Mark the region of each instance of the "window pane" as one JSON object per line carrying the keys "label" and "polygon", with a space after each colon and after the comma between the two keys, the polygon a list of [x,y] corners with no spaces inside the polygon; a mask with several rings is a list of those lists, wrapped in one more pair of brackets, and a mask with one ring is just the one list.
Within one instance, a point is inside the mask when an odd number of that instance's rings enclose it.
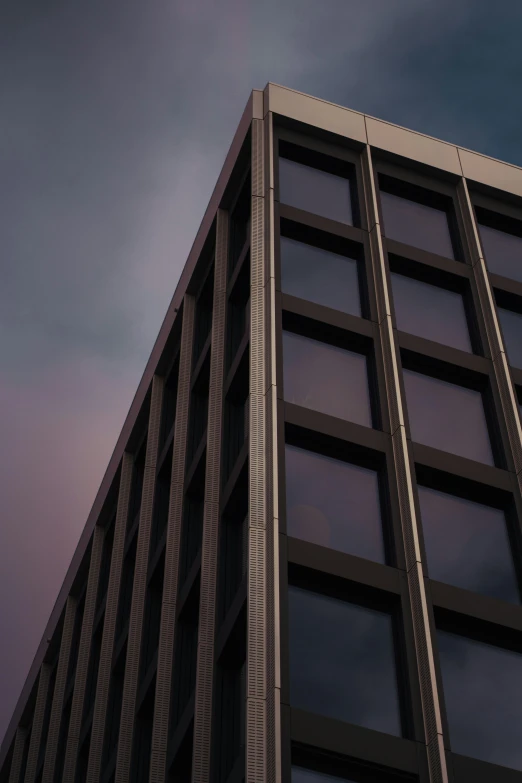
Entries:
{"label": "window pane", "polygon": [[520,602],[505,516],[503,511],[419,485],[419,498],[429,574],[430,578],[485,595],[515,603]]}
{"label": "window pane", "polygon": [[454,255],[447,215],[445,211],[382,191],[380,195],[386,236],[390,238],[436,254],[454,259]]}
{"label": "window pane", "polygon": [[289,332],[283,332],[284,385],[285,401],[370,427],[372,427],[368,382],[367,361],[364,355],[343,349]]}
{"label": "window pane", "polygon": [[412,439],[417,442],[464,457],[492,465],[494,464],[481,393],[455,384],[404,369],[404,380]]}
{"label": "window pane", "polygon": [[522,744],[520,740],[522,721],[522,658],[520,654],[446,632],[438,631],[438,640],[445,700],[449,726],[451,748],[454,752],[517,769],[522,769]]}
{"label": "window pane", "polygon": [[344,778],[340,778],[299,767],[293,766],[292,769],[291,783],[354,783]]}
{"label": "window pane", "polygon": [[344,223],[352,225],[353,220],[349,179],[339,176],[284,158],[280,158],[279,163],[280,189],[280,201],[285,204]]}
{"label": "window pane", "polygon": [[289,294],[328,307],[361,317],[361,309],[358,278],[357,262],[353,259],[288,238],[281,236],[281,285],[283,293]]}
{"label": "window pane", "polygon": [[287,529],[289,535],[320,545],[382,563],[385,559],[377,472],[292,446],[286,445],[286,483]]}
{"label": "window pane", "polygon": [[397,326],[399,330],[466,351],[472,351],[463,298],[461,294],[396,273],[391,273],[392,284]]}
{"label": "window pane", "polygon": [[292,706],[311,712],[396,735],[401,735],[400,716],[394,657],[392,620],[390,615],[297,588],[291,587],[289,591],[290,631],[290,696]]}
{"label": "window pane", "polygon": [[497,274],[522,282],[522,238],[484,225],[480,225],[480,234],[488,268],[492,273]]}
{"label": "window pane", "polygon": [[518,368],[522,368],[522,314],[499,307],[498,312],[504,338],[507,354],[511,365]]}

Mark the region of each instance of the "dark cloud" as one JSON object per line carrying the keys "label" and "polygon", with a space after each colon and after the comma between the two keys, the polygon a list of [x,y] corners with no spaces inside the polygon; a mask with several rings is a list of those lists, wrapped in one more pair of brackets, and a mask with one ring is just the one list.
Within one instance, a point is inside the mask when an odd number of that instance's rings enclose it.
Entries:
{"label": "dark cloud", "polygon": [[468,0],[459,4],[443,0],[378,0],[365,4],[351,0],[260,2],[201,0],[92,0],[6,0],[0,12],[0,232],[0,343],[2,418],[0,445],[0,493],[2,497],[0,588],[0,638],[11,641],[0,650],[0,736],[6,726],[133,393],[183,265],[250,89],[270,80],[521,163],[517,134],[521,111],[515,100],[520,80],[520,11],[511,3]]}

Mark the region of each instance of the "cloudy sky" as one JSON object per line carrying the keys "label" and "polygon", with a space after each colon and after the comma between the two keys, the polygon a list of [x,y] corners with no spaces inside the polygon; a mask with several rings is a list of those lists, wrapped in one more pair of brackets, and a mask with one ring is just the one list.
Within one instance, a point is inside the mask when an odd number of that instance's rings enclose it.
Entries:
{"label": "cloudy sky", "polygon": [[4,733],[87,516],[251,88],[273,81],[522,165],[521,48],[522,4],[509,0],[221,0],[3,0],[0,13],[0,735]]}

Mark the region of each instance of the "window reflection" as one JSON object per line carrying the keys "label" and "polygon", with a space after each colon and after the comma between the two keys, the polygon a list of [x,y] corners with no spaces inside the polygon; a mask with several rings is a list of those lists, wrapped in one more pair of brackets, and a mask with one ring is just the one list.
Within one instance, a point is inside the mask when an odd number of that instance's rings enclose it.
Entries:
{"label": "window reflection", "polygon": [[281,286],[284,293],[357,316],[361,316],[357,261],[353,259],[285,237],[281,237]]}
{"label": "window reflection", "polygon": [[406,369],[403,372],[411,434],[414,441],[470,459],[493,465],[494,461],[488,432],[482,396],[480,392]]}
{"label": "window reflection", "polygon": [[506,519],[503,511],[432,489],[420,486],[418,489],[423,531],[430,578],[462,588],[503,600],[515,603],[519,602],[519,595],[507,528]]}
{"label": "window reflection", "polygon": [[291,783],[354,783],[344,778],[340,778],[299,767],[293,765],[292,770]]}
{"label": "window reflection", "polygon": [[285,158],[279,158],[279,176],[280,202],[340,222],[353,225],[353,218],[349,180],[344,177],[335,175]]}
{"label": "window reflection", "polygon": [[289,590],[290,633],[290,696],[292,706],[315,713],[395,735],[401,735],[399,703],[394,659],[392,619],[387,613],[368,609],[336,599],[292,587]]}
{"label": "window reflection", "polygon": [[382,526],[378,476],[376,471],[351,464],[292,446],[286,445],[286,485],[287,529],[288,535],[323,546],[379,562],[385,560]]}
{"label": "window reflection", "polygon": [[454,258],[454,253],[447,213],[442,210],[389,193],[381,191],[380,196],[383,215],[385,233],[387,237],[448,258]]}
{"label": "window reflection", "polygon": [[367,362],[366,356],[289,332],[283,332],[284,389],[285,401],[370,427],[372,426],[368,381]]}
{"label": "window reflection", "polygon": [[505,346],[510,364],[515,367],[522,368],[522,314],[517,312],[498,307],[498,314],[504,338]]}
{"label": "window reflection", "polygon": [[522,721],[522,656],[517,653],[450,633],[438,630],[438,641],[451,748],[454,752],[517,769],[522,769],[522,744],[520,740]]}
{"label": "window reflection", "polygon": [[468,352],[472,351],[463,297],[462,294],[449,290],[397,273],[391,273],[391,277],[397,324],[399,330],[447,345]]}
{"label": "window reflection", "polygon": [[518,236],[483,225],[479,225],[480,234],[487,265],[490,272],[522,282],[522,237]]}

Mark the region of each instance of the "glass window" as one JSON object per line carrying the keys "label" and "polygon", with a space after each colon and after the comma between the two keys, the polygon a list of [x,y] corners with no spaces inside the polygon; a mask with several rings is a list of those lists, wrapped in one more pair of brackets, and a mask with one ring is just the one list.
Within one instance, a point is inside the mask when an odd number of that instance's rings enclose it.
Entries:
{"label": "glass window", "polygon": [[494,461],[488,432],[482,396],[480,392],[416,372],[404,369],[404,378],[411,434],[414,441],[470,459],[493,465]]}
{"label": "glass window", "polygon": [[391,277],[397,324],[399,330],[466,351],[472,351],[463,297],[460,293],[449,290],[397,273],[391,273]]}
{"label": "glass window", "polygon": [[504,338],[505,346],[511,366],[522,368],[522,314],[517,312],[499,307],[497,308],[500,322]]}
{"label": "glass window", "polygon": [[522,237],[518,236],[486,226],[480,224],[480,232],[484,253],[489,271],[493,273],[522,282]]}
{"label": "glass window", "polygon": [[515,603],[520,601],[504,511],[429,488],[419,486],[418,490],[428,567],[430,578],[485,595]]}
{"label": "glass window", "polygon": [[520,740],[522,721],[522,656],[517,653],[450,633],[438,631],[438,641],[451,748],[454,752],[513,768],[522,770],[522,744]]}
{"label": "glass window", "polygon": [[358,466],[292,446],[286,445],[286,487],[287,531],[289,535],[313,543],[375,561],[385,562],[378,475],[376,471]]}
{"label": "glass window", "polygon": [[281,287],[283,292],[309,301],[354,315],[361,316],[357,261],[353,259],[285,237],[281,237]]}
{"label": "glass window", "polygon": [[283,332],[284,391],[285,401],[370,427],[372,426],[368,381],[367,361],[366,356],[289,332]]}
{"label": "glass window", "polygon": [[380,194],[383,216],[385,233],[387,237],[448,258],[454,258],[454,254],[447,214],[445,211],[410,200],[381,190]]}
{"label": "glass window", "polygon": [[395,735],[401,735],[400,711],[394,657],[392,618],[386,613],[361,607],[347,602],[297,588],[291,587],[289,591],[290,629],[290,699],[293,707]]}
{"label": "glass window", "polygon": [[353,218],[349,179],[284,158],[279,158],[279,170],[280,202],[340,222],[353,225]]}
{"label": "glass window", "polygon": [[340,778],[299,767],[293,765],[292,770],[291,783],[354,783],[344,778]]}

